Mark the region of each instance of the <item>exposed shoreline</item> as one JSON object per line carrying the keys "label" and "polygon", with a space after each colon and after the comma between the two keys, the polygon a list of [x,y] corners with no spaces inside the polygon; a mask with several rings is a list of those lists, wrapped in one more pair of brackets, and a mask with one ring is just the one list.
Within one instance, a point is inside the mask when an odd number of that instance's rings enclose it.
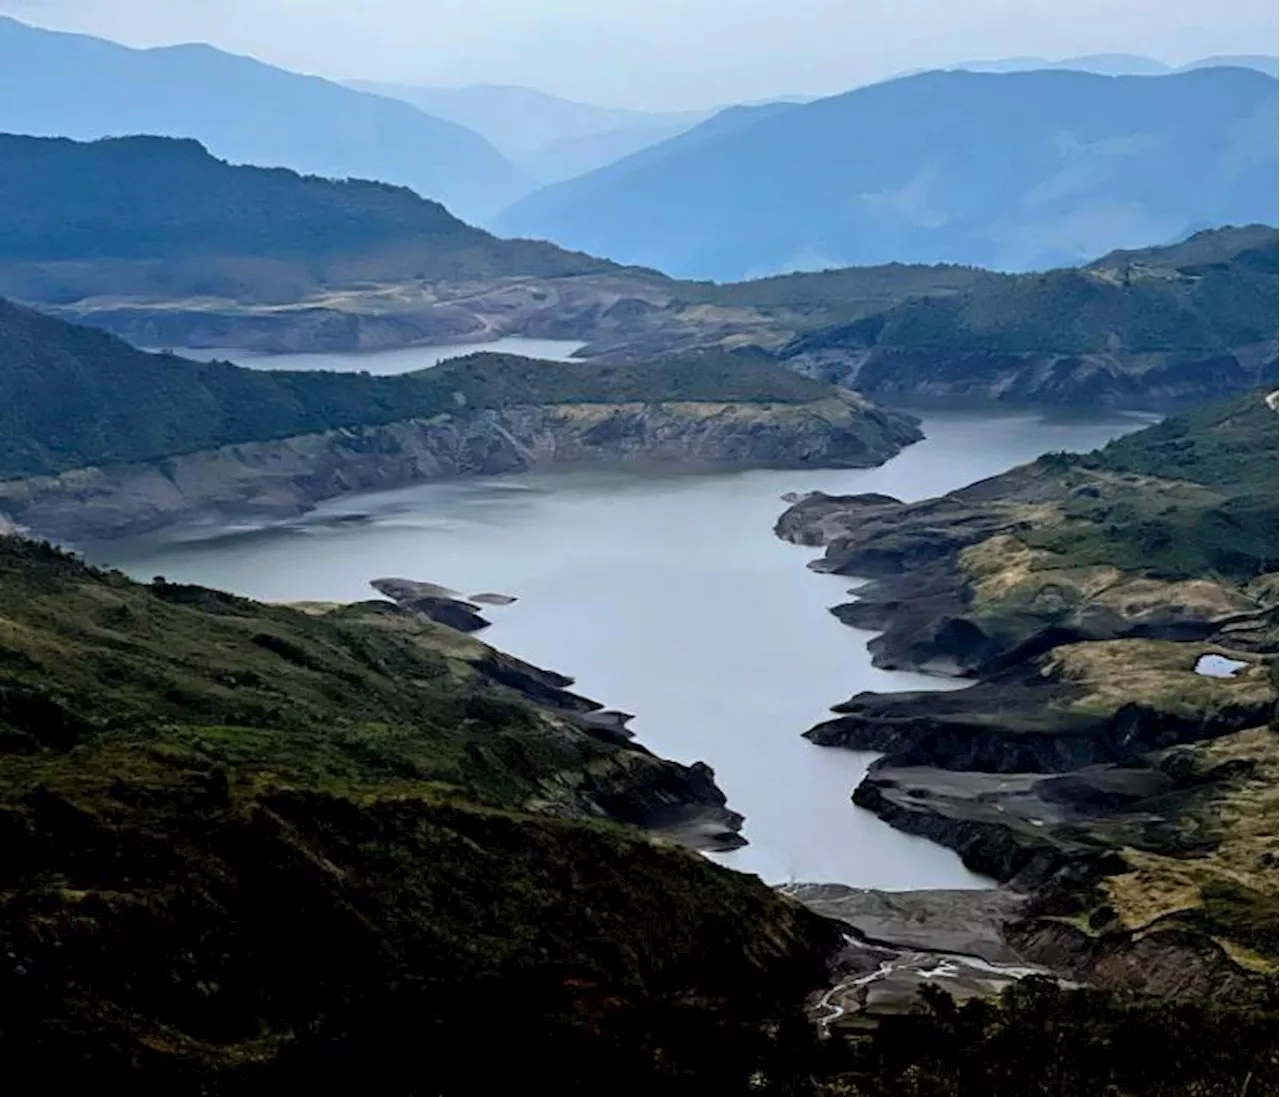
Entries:
{"label": "exposed shoreline", "polygon": [[[1036,548],[1033,530],[1064,528],[1056,507],[1166,488],[1137,478],[1117,478],[1105,464],[1045,459],[946,496],[909,505],[881,495],[834,497],[815,493],[794,501],[775,530],[784,539],[825,549],[817,570],[871,580],[833,612],[843,623],[879,632],[869,643],[877,665],[891,669],[950,670],[976,680],[969,689],[950,693],[862,693],[833,708],[836,715],[806,733],[819,746],[881,752],[852,799],[893,827],[954,849],[969,868],[995,879],[1009,904],[983,924],[1021,961],[1072,981],[1202,1000],[1262,1000],[1273,986],[1264,949],[1242,921],[1234,930],[1215,929],[1209,899],[1152,902],[1153,883],[1129,883],[1137,872],[1175,873],[1234,837],[1196,834],[1231,805],[1267,791],[1274,746],[1274,582],[1233,582],[1223,576],[1153,579],[1141,570],[1084,566]],[[939,953],[956,950],[956,941],[940,929],[920,933],[921,909],[937,905],[957,916],[976,900],[926,892],[902,902],[876,924],[878,942]],[[1196,670],[1205,652],[1234,660],[1233,677],[1209,678]],[[810,885],[797,895],[840,916],[824,889]],[[843,920],[865,934],[866,911],[856,902]],[[1255,423],[1258,411],[1243,401],[1229,422]],[[856,963],[843,997],[867,986]],[[1205,497],[1184,486],[1185,507],[1203,506]],[[1212,471],[1212,448],[1196,459]],[[1275,917],[1258,911],[1258,932]]]}
{"label": "exposed shoreline", "polygon": [[682,402],[635,404],[565,404],[487,409],[261,442],[250,442],[154,461],[0,481],[0,520],[36,535],[68,542],[111,539],[211,517],[287,518],[303,514],[320,502],[348,493],[384,490],[457,477],[493,475],[554,466],[577,467],[634,461],[742,468],[868,467],[882,463],[922,437],[914,417],[880,408],[850,393],[798,404]]}

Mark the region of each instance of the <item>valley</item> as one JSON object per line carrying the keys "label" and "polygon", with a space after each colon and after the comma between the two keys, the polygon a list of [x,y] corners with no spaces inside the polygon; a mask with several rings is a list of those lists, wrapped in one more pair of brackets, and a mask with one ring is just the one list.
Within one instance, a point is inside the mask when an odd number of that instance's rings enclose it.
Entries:
{"label": "valley", "polygon": [[1123,417],[1056,423],[1031,414],[998,418],[938,415],[921,425],[927,437],[877,469],[712,471],[650,467],[533,472],[342,497],[286,523],[214,522],[81,547],[89,559],[122,568],[139,579],[159,574],[271,601],[348,601],[371,597],[370,581],[381,576],[420,577],[461,591],[495,590],[518,600],[482,613],[492,622],[483,637],[507,652],[572,674],[578,688],[636,716],[629,725],[640,741],[664,757],[709,763],[743,823],[748,845],[719,859],[776,884],[794,880],[893,888],[964,887],[982,883],[942,851],[918,840],[900,839],[849,802],[872,754],[835,755],[807,744],[799,735],[852,687],[887,690],[943,689],[956,684],[928,675],[883,672],[871,666],[864,633],[852,633],[826,612],[848,584],[804,569],[806,554],[769,535],[784,493],[805,487],[925,496],[1033,457],[1048,439],[1061,448],[1089,449],[1140,423]]}
{"label": "valley", "polygon": [[[174,6],[85,2],[0,17],[0,846],[0,1069],[56,1089],[124,1088],[137,1097],[250,1097],[378,1091],[396,1097],[553,1092],[648,1097],[1267,1097],[1277,1068],[1277,247],[1276,68],[1238,11],[1093,19],[1046,8],[1011,19],[924,2],[917,17],[847,5],[662,6],[306,5]],[[922,69],[924,61],[1015,46],[1028,55]],[[1044,61],[1065,46],[1131,50]]]}

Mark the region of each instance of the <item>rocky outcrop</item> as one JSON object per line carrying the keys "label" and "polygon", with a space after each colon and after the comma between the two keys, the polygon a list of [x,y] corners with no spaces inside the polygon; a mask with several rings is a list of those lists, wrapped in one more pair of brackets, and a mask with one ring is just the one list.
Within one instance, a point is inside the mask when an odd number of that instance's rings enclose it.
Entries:
{"label": "rocky outcrop", "polygon": [[1245,1002],[1265,1002],[1274,992],[1274,980],[1256,972],[1249,972],[1233,962],[1223,946],[1203,935],[1172,928],[1155,928],[1140,934],[1116,932],[1091,935],[1063,920],[1036,918],[1014,923],[1005,929],[1009,941],[1020,954],[1074,980],[1113,989],[1139,990],[1164,996],[1238,1005]]}
{"label": "rocky outcrop", "polygon": [[[942,769],[996,773],[1061,773],[1099,764],[1132,762],[1156,750],[1219,737],[1266,723],[1275,706],[1265,689],[1205,688],[1206,702],[1216,707],[1192,714],[1155,701],[1123,703],[1109,713],[1078,703],[1089,694],[1078,684],[1013,672],[956,692],[861,693],[834,708],[840,715],[809,730],[805,737],[819,745],[885,753],[898,766],[931,765]],[[1182,674],[1170,675],[1173,691]],[[1261,679],[1261,668],[1255,666],[1252,672]]]}
{"label": "rocky outcrop", "polygon": [[[927,767],[899,768],[879,762],[855,792],[854,801],[899,829],[954,849],[968,867],[1002,883],[985,905],[1001,915],[965,925],[959,942],[1008,964],[1009,956],[1072,981],[1118,990],[1137,990],[1171,997],[1224,1002],[1265,1002],[1273,980],[1240,964],[1206,926],[1187,924],[1185,910],[1138,926],[1122,924],[1107,900],[1108,881],[1132,871],[1119,846],[1132,840],[1150,850],[1167,841],[1150,829],[1188,794],[1178,778],[1156,766],[1094,766],[1065,776],[954,774]],[[936,951],[957,949],[955,917],[971,907],[943,892],[929,894],[924,906],[933,918],[950,914],[940,925],[920,924],[919,901],[899,911],[895,905],[843,899],[857,917],[848,919],[880,943],[910,943]],[[1180,837],[1180,858],[1207,851]],[[816,903],[815,909],[841,918],[838,901],[828,910]]]}
{"label": "rocky outcrop", "polygon": [[900,768],[878,761],[855,791],[852,799],[901,831],[927,838],[956,851],[969,869],[1025,892],[1062,889],[1072,886],[1091,886],[1105,874],[1123,871],[1123,863],[1115,852],[1088,842],[1069,830],[1061,833],[1049,823],[1063,823],[1063,813],[1050,807],[1039,790],[1039,778],[1022,774],[996,778],[977,773],[955,774],[926,767]]}
{"label": "rocky outcrop", "polygon": [[404,609],[463,632],[475,632],[489,626],[490,622],[479,614],[480,606],[460,598],[444,588],[430,583],[393,578],[371,580],[370,585]]}
{"label": "rocky outcrop", "polygon": [[0,482],[0,517],[43,537],[67,541],[111,538],[183,522],[228,515],[280,518],[301,514],[322,500],[349,492],[381,490],[450,477],[510,473],[538,467],[598,463],[665,463],[689,466],[862,467],[879,464],[921,436],[913,418],[875,407],[852,393],[800,404],[732,403],[564,404],[467,411],[424,419],[236,445],[138,464],[77,470],[59,475]]}
{"label": "rocky outcrop", "polygon": [[[943,497],[909,504],[878,494],[839,496],[812,493],[794,502],[778,520],[774,532],[793,543],[824,547],[824,555],[810,566],[816,570],[872,580],[855,590],[856,600],[833,608],[834,615],[851,626],[882,631],[869,645],[876,665],[887,669],[942,670],[989,676],[1064,644],[1125,638],[1200,642],[1217,641],[1260,652],[1273,645],[1276,609],[1272,593],[1213,575],[1178,575],[1176,561],[1164,577],[1145,574],[1139,548],[1091,543],[1088,539],[1115,535],[1117,520],[1154,506],[1163,493],[1185,492],[1196,507],[1208,508],[1215,499],[1209,492],[1141,477],[1112,475],[1050,457]],[[1195,531],[1175,528],[1152,534],[1166,544]],[[1121,568],[1106,561],[1107,552],[1132,555]],[[1101,534],[1080,519],[1090,519],[1109,531]]]}
{"label": "rocky outcrop", "polygon": [[[723,851],[744,847],[748,842],[740,833],[745,817],[729,808],[724,794],[716,784],[714,771],[702,761],[685,766],[665,759],[660,766],[639,761],[649,752],[633,746],[633,753],[612,755],[609,766],[599,766],[584,789],[603,810],[601,816],[635,825],[666,839],[695,849]],[[548,801],[540,797],[530,803],[531,809],[546,810]],[[628,762],[643,769],[644,779],[637,780]]]}
{"label": "rocky outcrop", "polygon": [[[686,765],[657,756],[638,743],[627,726],[631,717],[571,691],[573,678],[539,667],[481,642],[460,636],[450,648],[483,682],[513,692],[545,714],[546,747],[537,754],[519,750],[503,757],[503,764],[538,788],[525,804],[530,811],[570,818],[606,818],[632,824],[680,844],[703,850],[731,850],[747,844],[740,832],[745,818],[729,808],[712,769],[702,761]],[[380,620],[409,617],[441,624],[464,634],[476,631],[474,621],[487,625],[468,604],[454,599],[446,588],[427,582],[393,578],[375,580],[371,585],[394,602],[359,603],[340,610],[345,615]]]}
{"label": "rocky outcrop", "polygon": [[960,890],[940,889],[900,892],[886,892],[843,885],[802,883],[784,885],[779,889],[820,914],[854,928],[865,942],[925,952],[959,954],[975,957],[992,964],[1017,964],[1022,959],[1005,938],[1003,927],[1021,917],[1028,898],[1008,888]]}
{"label": "rocky outcrop", "polygon": [[1052,691],[989,681],[955,693],[862,693],[836,707],[841,716],[813,727],[805,737],[820,745],[877,751],[889,755],[897,765],[931,764],[948,769],[1011,773],[1067,771],[1100,761],[1112,761],[1123,751],[1134,749],[1106,718],[1089,714],[1076,714],[1051,708]]}

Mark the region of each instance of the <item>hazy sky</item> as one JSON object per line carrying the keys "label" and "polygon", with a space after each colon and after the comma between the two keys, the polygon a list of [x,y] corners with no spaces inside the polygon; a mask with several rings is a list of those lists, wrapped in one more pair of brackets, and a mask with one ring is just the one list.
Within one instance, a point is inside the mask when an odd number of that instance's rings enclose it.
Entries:
{"label": "hazy sky", "polygon": [[365,78],[428,84],[499,83],[524,84],[587,101],[642,107],[698,107],[792,93],[827,94],[903,70],[967,59],[1020,55],[1057,57],[1096,52],[1137,52],[1176,62],[1217,53],[1275,53],[1279,31],[1276,0],[0,0],[0,11],[39,25],[100,35],[137,46],[201,40],[280,65],[336,78]]}

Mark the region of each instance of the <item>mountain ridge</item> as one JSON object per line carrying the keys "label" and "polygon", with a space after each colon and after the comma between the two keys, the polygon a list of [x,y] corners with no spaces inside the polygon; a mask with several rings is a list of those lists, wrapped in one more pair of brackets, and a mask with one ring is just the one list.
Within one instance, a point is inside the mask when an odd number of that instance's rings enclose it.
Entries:
{"label": "mountain ridge", "polygon": [[[935,71],[876,84],[790,109],[668,155],[661,144],[597,172],[522,197],[493,222],[504,233],[547,238],[687,277],[727,280],[779,272],[891,261],[970,263],[1000,269],[1028,269],[1082,261],[1120,244],[1154,244],[1214,223],[1276,220],[1275,165],[1268,135],[1275,126],[1277,81],[1254,70],[1208,68],[1163,77],[1108,77],[1067,70],[1002,74]],[[969,156],[973,148],[992,150],[987,158]]]}
{"label": "mountain ridge", "polygon": [[765,405],[817,403],[837,395],[835,386],[782,368],[765,355],[708,353],[649,363],[621,365],[542,361],[494,353],[475,354],[414,373],[386,376],[320,371],[254,370],[224,362],[201,362],[142,351],[103,331],[71,324],[0,299],[0,393],[5,397],[0,413],[0,478],[47,475],[81,467],[151,460],[230,445],[414,419],[427,420],[461,410],[544,404],[748,403]]}
{"label": "mountain ridge", "polygon": [[[0,15],[0,130],[87,139],[138,133],[197,138],[221,157],[262,166],[283,166],[330,177],[366,177],[411,187],[424,196],[439,200],[468,218],[484,218],[529,188],[532,182],[479,134],[391,99],[361,92],[321,78],[295,73],[201,43],[142,50],[86,35],[49,31]],[[60,73],[76,72],[74,83],[61,78]]]}
{"label": "mountain ridge", "polygon": [[803,372],[852,385],[886,399],[989,399],[1019,403],[1091,403],[1125,407],[1151,407],[1218,397],[1275,382],[1276,362],[1277,229],[1255,225],[1204,231],[1169,247],[1112,252],[1086,266],[1020,275],[992,275],[946,296],[917,297],[847,324],[808,333],[780,352],[780,357]]}
{"label": "mountain ridge", "polygon": [[[499,239],[459,221],[438,204],[386,184],[304,177],[290,170],[234,166],[210,156],[191,140],[137,137],[89,142],[0,134],[0,294],[70,318],[110,329],[144,346],[247,347],[264,351],[370,349],[424,342],[482,342],[509,334],[591,341],[598,352],[643,358],[713,343],[780,345],[791,333],[770,333],[771,320],[753,305],[708,285],[679,285],[657,271],[629,268],[537,241]],[[905,269],[890,276],[892,299],[916,285],[968,279],[960,270],[934,276]],[[762,286],[767,301],[788,296]],[[823,290],[824,309],[834,296]]]}
{"label": "mountain ridge", "polygon": [[[57,287],[58,272],[65,271],[73,283],[78,276],[74,260],[120,261],[120,269],[95,281],[89,271],[88,294],[129,295],[131,271],[153,293],[216,295],[220,277],[230,282],[224,293],[252,298],[255,273],[261,273],[260,299],[273,300],[333,281],[419,277],[586,273],[619,270],[616,265],[542,243],[501,240],[458,219],[441,204],[393,183],[306,176],[288,168],[235,165],[217,158],[195,139],[138,136],[82,141],[0,133],[0,196],[10,213],[0,218],[0,293],[21,298],[77,299],[73,286]],[[136,264],[161,259],[173,264],[159,275]],[[37,283],[52,278],[53,288],[25,287],[25,274]],[[263,263],[260,272],[247,265],[251,259]]]}

